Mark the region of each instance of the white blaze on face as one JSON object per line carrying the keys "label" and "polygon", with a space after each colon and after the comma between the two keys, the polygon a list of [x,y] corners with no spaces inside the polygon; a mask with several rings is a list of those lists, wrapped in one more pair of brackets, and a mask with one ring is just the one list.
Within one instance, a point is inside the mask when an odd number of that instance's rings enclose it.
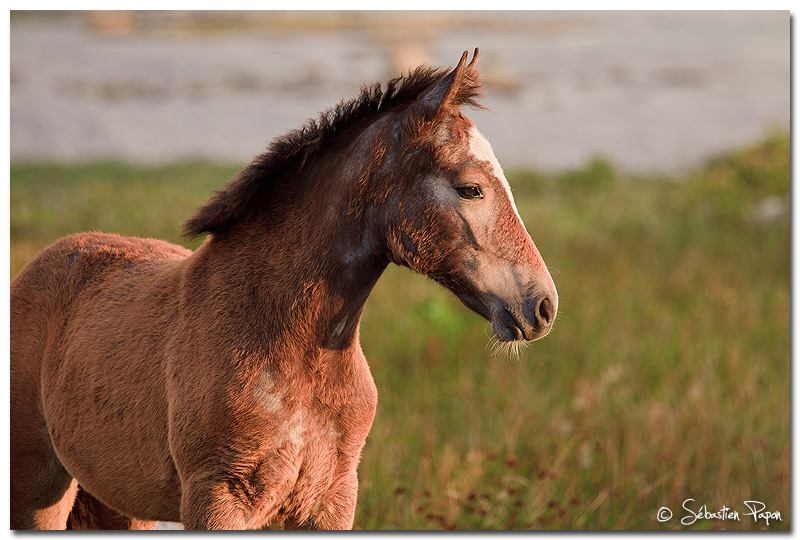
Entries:
{"label": "white blaze on face", "polygon": [[492,173],[500,181],[508,196],[511,206],[521,223],[522,220],[516,207],[509,183],[505,177],[502,168],[495,155],[488,140],[480,133],[474,125],[470,128],[469,137],[470,151],[477,160],[489,162],[493,170]]}

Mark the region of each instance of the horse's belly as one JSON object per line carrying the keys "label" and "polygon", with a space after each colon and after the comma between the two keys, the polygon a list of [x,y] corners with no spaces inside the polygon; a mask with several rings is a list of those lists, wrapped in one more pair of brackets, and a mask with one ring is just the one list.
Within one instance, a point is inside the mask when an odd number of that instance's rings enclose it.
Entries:
{"label": "horse's belly", "polygon": [[[67,471],[91,494],[108,506],[137,519],[179,521],[180,499],[180,483],[172,462],[166,440],[166,423],[163,428],[163,436],[153,428],[151,415],[146,420],[141,417],[143,412],[132,407],[118,407],[108,404],[110,410],[78,408],[60,405],[57,413],[48,415],[48,425],[55,450]],[[121,417],[117,413],[121,410],[125,411]]]}
{"label": "horse's belly", "polygon": [[135,370],[107,350],[105,355],[67,355],[57,369],[45,369],[43,374],[42,397],[49,434],[60,460],[69,473],[90,493],[103,503],[127,515],[144,520],[179,520],[180,483],[169,451],[166,396],[163,385],[159,385],[155,366],[139,365]]}
{"label": "horse's belly", "polygon": [[177,520],[180,506],[180,483],[169,451],[164,350],[174,312],[162,303],[154,302],[152,287],[131,271],[94,288],[88,287],[77,296],[63,319],[63,326],[53,333],[42,363],[42,398],[48,430],[55,449],[65,468],[90,493],[106,505],[138,519]]}

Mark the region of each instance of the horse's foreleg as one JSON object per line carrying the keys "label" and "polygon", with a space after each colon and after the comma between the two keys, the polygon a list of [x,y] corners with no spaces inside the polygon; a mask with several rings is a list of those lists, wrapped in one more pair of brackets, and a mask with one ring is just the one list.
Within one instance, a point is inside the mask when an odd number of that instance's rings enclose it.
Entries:
{"label": "horse's foreleg", "polygon": [[215,471],[205,468],[202,473],[197,473],[182,482],[181,519],[185,529],[215,529],[238,530],[249,528],[258,529],[273,519],[280,505],[288,497],[297,481],[301,463],[300,448],[292,443],[267,452],[260,460],[251,455],[243,456],[238,463],[227,466],[225,470]]}
{"label": "horse's foreleg", "polygon": [[350,473],[340,476],[324,495],[319,508],[311,519],[311,523],[304,523],[301,528],[309,528],[331,530],[352,530],[354,518],[358,488],[358,482],[355,470]]}
{"label": "horse's foreleg", "polygon": [[230,492],[227,483],[219,483],[208,481],[196,481],[191,483],[184,483],[182,492],[181,511],[181,520],[186,530],[242,530],[246,528],[247,520],[242,509],[235,498]]}
{"label": "horse's foreleg", "polygon": [[330,488],[325,494],[316,513],[305,521],[301,522],[294,517],[288,518],[283,525],[285,530],[347,530],[352,529],[355,511],[358,485],[357,477],[353,474],[342,478]]}
{"label": "horse's foreleg", "polygon": [[283,525],[283,530],[317,530],[318,528],[312,520],[307,520],[303,522],[298,522],[295,518],[291,517],[286,519]]}
{"label": "horse's foreleg", "polygon": [[79,487],[78,493],[67,521],[67,529],[74,530],[153,530],[158,522],[155,521],[144,521],[126,516],[106,506],[82,488]]}

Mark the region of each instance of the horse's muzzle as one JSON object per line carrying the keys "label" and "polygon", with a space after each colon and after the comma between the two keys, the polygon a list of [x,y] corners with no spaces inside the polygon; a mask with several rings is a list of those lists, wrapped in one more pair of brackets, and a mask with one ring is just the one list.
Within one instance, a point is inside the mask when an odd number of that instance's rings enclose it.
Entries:
{"label": "horse's muzzle", "polygon": [[557,305],[557,296],[553,294],[542,293],[527,297],[520,303],[513,302],[509,303],[503,302],[492,310],[491,322],[493,332],[500,341],[515,341],[519,340],[534,341],[547,335],[551,330],[556,317]]}

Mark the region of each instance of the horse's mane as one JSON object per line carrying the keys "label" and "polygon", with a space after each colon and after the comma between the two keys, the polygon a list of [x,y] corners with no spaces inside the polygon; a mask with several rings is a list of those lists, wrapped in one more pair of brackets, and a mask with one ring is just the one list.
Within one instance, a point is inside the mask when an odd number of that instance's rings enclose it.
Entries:
{"label": "horse's mane", "polygon": [[[366,121],[387,110],[400,110],[412,104],[429,88],[448,74],[448,70],[421,65],[407,75],[391,79],[383,89],[380,83],[362,87],[359,95],[352,99],[342,101],[334,107],[320,114],[317,119],[310,119],[301,127],[273,140],[265,152],[258,156],[244,169],[233,178],[224,189],[215,192],[209,201],[183,224],[186,237],[193,238],[205,233],[221,233],[255,209],[270,185],[290,171],[300,169],[309,158],[328,146],[335,137],[358,124],[366,125]],[[468,105],[481,108],[477,101],[481,84],[477,72],[468,72],[452,97],[450,104],[456,107]]]}

